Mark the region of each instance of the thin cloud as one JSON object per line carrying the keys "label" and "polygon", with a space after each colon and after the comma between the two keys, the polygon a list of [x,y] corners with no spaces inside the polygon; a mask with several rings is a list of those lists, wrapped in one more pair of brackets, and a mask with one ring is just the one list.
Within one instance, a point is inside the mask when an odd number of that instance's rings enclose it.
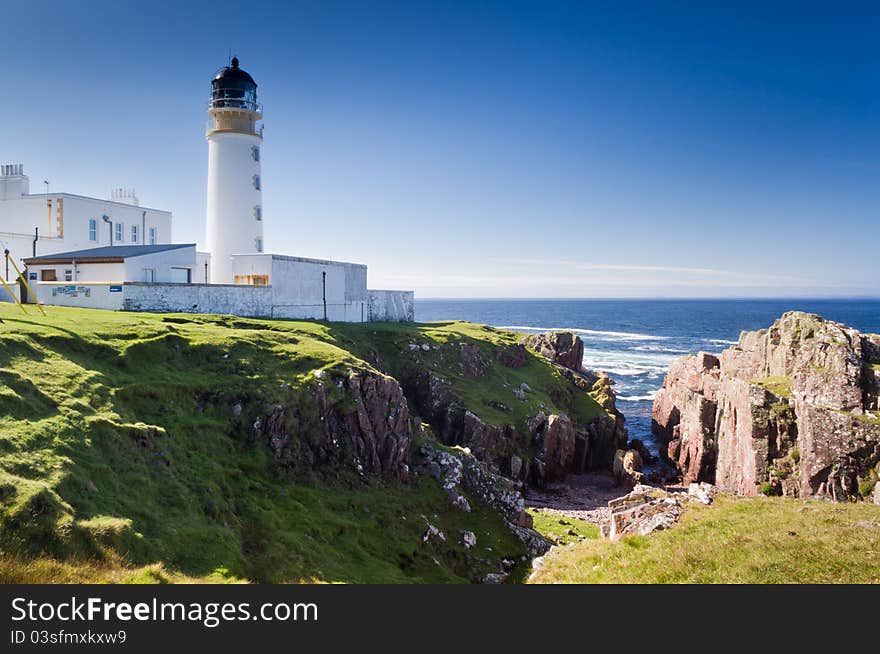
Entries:
{"label": "thin cloud", "polygon": [[[495,259],[499,263],[507,263],[522,266],[543,266],[566,267],[574,270],[591,271],[636,272],[648,272],[664,274],[682,274],[712,277],[734,277],[738,285],[745,280],[764,280],[816,285],[818,281],[794,276],[758,273],[752,273],[730,270],[696,267],[668,266],[633,264],[616,264],[596,263],[567,260],[517,259]],[[717,280],[710,283],[718,284]]]}

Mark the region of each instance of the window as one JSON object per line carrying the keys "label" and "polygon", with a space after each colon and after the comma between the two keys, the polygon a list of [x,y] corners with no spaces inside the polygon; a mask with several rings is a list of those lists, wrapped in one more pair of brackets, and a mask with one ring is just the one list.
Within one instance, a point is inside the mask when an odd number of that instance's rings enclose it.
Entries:
{"label": "window", "polygon": [[262,221],[262,214],[261,207],[262,206],[258,205],[254,207],[254,216],[257,221]]}
{"label": "window", "polygon": [[64,272],[64,277],[65,281],[69,282],[73,281],[73,271],[70,269],[66,269]]}
{"label": "window", "polygon": [[149,283],[155,282],[155,269],[143,269],[143,281]]}
{"label": "window", "polygon": [[114,238],[116,242],[123,242],[124,225],[118,221],[114,226],[115,233]]}
{"label": "window", "polygon": [[40,281],[50,281],[52,282],[57,281],[56,270],[54,269],[44,269],[40,271]]}
{"label": "window", "polygon": [[132,225],[131,228],[131,242],[133,243],[137,243],[138,241],[138,226],[136,225]]}
{"label": "window", "polygon": [[157,241],[157,229],[154,227],[150,227],[149,230],[149,244],[151,245],[155,245]]}
{"label": "window", "polygon": [[257,190],[261,190],[261,183],[260,176],[258,175],[254,175],[253,178],[253,184],[255,189]]}
{"label": "window", "polygon": [[260,253],[264,252],[263,251],[263,241],[261,238],[257,238],[256,240],[255,238],[255,243],[256,251]]}
{"label": "window", "polygon": [[251,152],[252,158],[255,162],[259,162],[260,160],[260,150],[259,146],[255,145],[254,144],[251,148]]}
{"label": "window", "polygon": [[265,286],[269,285],[269,275],[235,275],[233,281],[234,284],[239,285],[244,285]]}
{"label": "window", "polygon": [[89,219],[89,241],[97,241],[97,223],[96,219]]}

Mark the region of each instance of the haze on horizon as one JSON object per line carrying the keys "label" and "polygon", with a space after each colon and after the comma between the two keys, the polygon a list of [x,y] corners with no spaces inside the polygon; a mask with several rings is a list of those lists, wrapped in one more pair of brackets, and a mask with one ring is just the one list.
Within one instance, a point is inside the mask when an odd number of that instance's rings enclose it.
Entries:
{"label": "haze on horizon", "polygon": [[34,0],[4,6],[4,100],[0,105],[0,159],[25,165],[34,194],[49,180],[53,191],[108,197],[111,187],[134,186],[143,205],[173,210],[175,242],[203,242],[207,159],[204,113],[212,76],[234,52],[256,80],[266,116],[262,174],[266,248],[272,252],[367,263],[372,288],[414,288],[418,297],[842,297],[879,295],[878,212],[880,205],[880,43],[877,5],[787,6],[738,3],[729,9],[650,3],[489,2],[477,3],[267,3],[246,11],[230,3],[62,3]]}

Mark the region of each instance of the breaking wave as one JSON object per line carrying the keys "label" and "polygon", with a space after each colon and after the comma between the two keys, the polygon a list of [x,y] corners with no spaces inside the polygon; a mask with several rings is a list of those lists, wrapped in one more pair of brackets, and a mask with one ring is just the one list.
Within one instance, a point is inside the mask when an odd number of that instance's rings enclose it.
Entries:
{"label": "breaking wave", "polygon": [[552,331],[570,331],[580,335],[588,336],[600,340],[638,341],[649,340],[667,340],[669,337],[649,334],[609,331],[593,330],[570,327],[537,327],[517,325],[498,326],[499,329],[505,329],[517,331],[525,331],[538,333]]}

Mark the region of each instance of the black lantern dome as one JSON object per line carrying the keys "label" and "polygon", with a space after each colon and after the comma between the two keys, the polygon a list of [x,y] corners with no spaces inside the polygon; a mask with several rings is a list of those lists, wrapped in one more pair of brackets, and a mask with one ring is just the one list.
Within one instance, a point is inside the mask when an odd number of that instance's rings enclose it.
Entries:
{"label": "black lantern dome", "polygon": [[239,67],[239,61],[237,57],[232,57],[230,65],[221,69],[216,75],[212,82],[212,89],[211,108],[238,108],[253,111],[260,111],[256,93],[257,84],[249,74]]}

